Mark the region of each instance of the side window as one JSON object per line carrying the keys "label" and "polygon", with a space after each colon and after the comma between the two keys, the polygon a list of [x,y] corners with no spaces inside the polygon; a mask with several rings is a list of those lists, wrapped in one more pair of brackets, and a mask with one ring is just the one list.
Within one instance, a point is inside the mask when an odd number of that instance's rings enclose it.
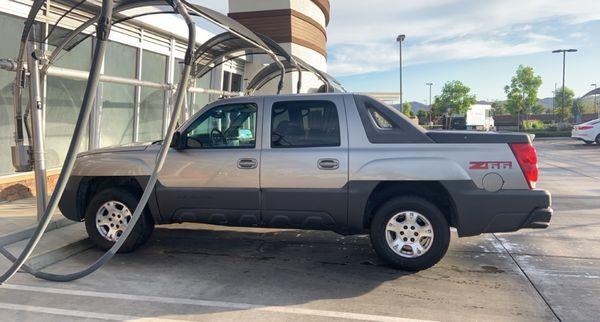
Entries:
{"label": "side window", "polygon": [[257,106],[253,104],[234,104],[215,107],[203,113],[185,132],[185,137],[188,148],[254,148],[256,144],[256,132]]}
{"label": "side window", "polygon": [[340,146],[340,129],[338,113],[335,104],[329,101],[291,101],[287,102],[278,102],[273,105],[271,119],[271,148],[277,148],[327,147]]}
{"label": "side window", "polygon": [[367,108],[371,116],[373,121],[378,128],[383,129],[392,129],[393,127],[392,123],[384,116],[379,112],[372,107],[367,104]]}

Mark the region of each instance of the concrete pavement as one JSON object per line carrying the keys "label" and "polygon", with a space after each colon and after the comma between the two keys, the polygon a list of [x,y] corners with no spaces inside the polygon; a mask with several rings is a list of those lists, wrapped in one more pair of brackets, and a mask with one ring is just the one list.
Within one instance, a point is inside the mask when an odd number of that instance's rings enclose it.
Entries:
{"label": "concrete pavement", "polygon": [[[4,320],[124,320],[139,319],[268,321],[273,320],[309,321],[338,320],[369,320],[374,321],[413,320],[462,321],[595,321],[600,314],[600,246],[600,147],[588,146],[569,140],[553,140],[536,142],[540,156],[541,178],[539,186],[552,191],[556,213],[549,229],[457,239],[455,235],[446,258],[432,269],[412,274],[389,269],[376,257],[366,236],[343,237],[330,232],[230,228],[191,224],[162,226],[157,229],[148,244],[135,253],[119,255],[92,276],[72,283],[60,284],[41,281],[20,273],[6,286],[0,287],[0,309]],[[70,272],[80,269],[102,255],[98,250],[90,249],[47,268],[54,272]]]}

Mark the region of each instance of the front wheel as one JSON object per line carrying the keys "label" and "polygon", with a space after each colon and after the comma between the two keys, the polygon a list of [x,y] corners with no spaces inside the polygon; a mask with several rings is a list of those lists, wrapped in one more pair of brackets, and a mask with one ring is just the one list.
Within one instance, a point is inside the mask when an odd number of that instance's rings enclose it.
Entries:
{"label": "front wheel", "polygon": [[[111,188],[100,191],[93,197],[88,206],[85,216],[85,222],[86,230],[91,241],[100,248],[106,250],[110,249],[125,231],[131,220],[139,199],[136,195],[127,189],[121,188]],[[135,225],[133,230],[125,242],[119,250],[120,253],[132,252],[148,240],[154,228],[154,223],[149,213],[145,209],[140,218]]]}
{"label": "front wheel", "polygon": [[420,197],[406,196],[392,199],[381,206],[376,212],[372,221],[370,235],[373,246],[378,255],[395,268],[408,271],[416,271],[426,269],[438,263],[444,256],[448,248],[450,240],[450,234],[449,225],[444,215],[434,204]]}

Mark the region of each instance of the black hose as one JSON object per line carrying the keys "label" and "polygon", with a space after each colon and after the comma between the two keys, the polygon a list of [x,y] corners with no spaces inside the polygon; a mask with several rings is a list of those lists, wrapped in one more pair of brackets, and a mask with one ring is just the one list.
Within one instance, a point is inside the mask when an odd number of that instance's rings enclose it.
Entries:
{"label": "black hose", "polygon": [[[81,111],[78,118],[73,135],[62,170],[45,212],[40,218],[40,222],[31,238],[18,258],[5,273],[0,276],[0,285],[15,274],[29,257],[40,240],[50,221],[58,205],[58,203],[65,189],[76,160],[78,148],[80,147],[84,134],[84,130],[92,110],[93,105],[96,95],[96,91],[98,86],[102,63],[103,62],[110,25],[110,21],[112,14],[113,4],[113,0],[103,0],[100,21],[103,22],[98,24],[98,35],[94,54],[94,58],[90,72]],[[29,21],[25,25],[31,25]]]}
{"label": "black hose", "polygon": [[[62,195],[68,178],[72,171],[77,151],[82,135],[82,125],[86,123],[89,118],[99,80],[100,70],[105,53],[110,28],[113,7],[112,0],[103,0],[102,11],[99,21],[97,32],[97,41],[83,104],[82,111],[79,116],[64,166],[49,204],[34,234],[21,254],[17,259],[9,253],[2,249],[1,253],[14,263],[0,278],[0,283],[4,282],[17,272],[31,254],[49,223],[58,201]],[[192,64],[192,59],[195,45],[196,33],[195,26],[185,7],[177,0],[172,0],[173,8],[185,18],[189,31],[188,48],[186,52],[185,67],[178,88],[176,101],[167,132],[159,153],[155,168],[141,198],[125,231],[111,248],[95,262],[82,271],[64,275],[37,271],[25,266],[25,270],[36,277],[55,282],[65,282],[75,280],[87,276],[101,267],[116,254],[133,230],[137,222],[140,218],[157,181],[160,172],[165,162],[177,124],[176,120],[180,115],[186,95]]]}

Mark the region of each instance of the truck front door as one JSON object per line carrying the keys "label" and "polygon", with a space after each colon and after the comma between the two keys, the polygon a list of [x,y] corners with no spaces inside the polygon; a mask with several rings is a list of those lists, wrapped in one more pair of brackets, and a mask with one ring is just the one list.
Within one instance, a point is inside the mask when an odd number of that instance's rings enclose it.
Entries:
{"label": "truck front door", "polygon": [[170,152],[165,165],[159,177],[159,184],[156,189],[160,209],[163,216],[173,216],[172,221],[189,221],[216,224],[249,226],[260,224],[260,214],[259,179],[261,109],[262,98],[249,97],[239,102],[210,107],[199,116],[180,134],[185,143],[185,149]]}
{"label": "truck front door", "polygon": [[328,228],[347,224],[348,143],[346,117],[342,96],[327,95],[296,98],[270,97],[265,99],[265,105],[260,175],[261,191],[262,221],[271,227]]}

